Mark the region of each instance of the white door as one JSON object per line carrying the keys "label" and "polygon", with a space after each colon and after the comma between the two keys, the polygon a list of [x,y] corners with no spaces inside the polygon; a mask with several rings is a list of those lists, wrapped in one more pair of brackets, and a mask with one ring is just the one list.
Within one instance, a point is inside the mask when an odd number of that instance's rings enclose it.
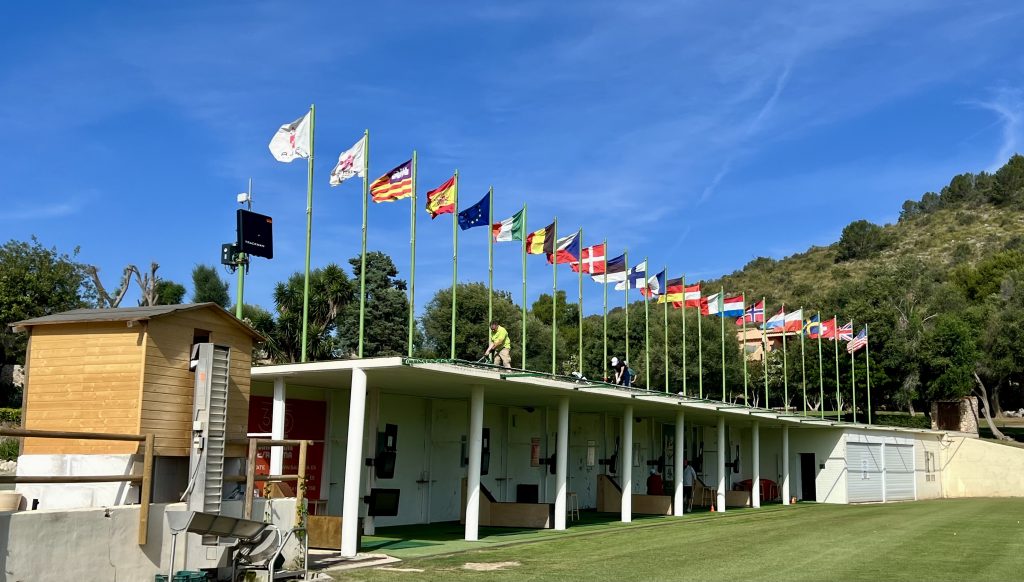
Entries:
{"label": "white door", "polygon": [[886,476],[885,483],[886,501],[914,500],[915,496],[914,487],[914,458],[913,445],[904,445],[886,444],[884,454]]}
{"label": "white door", "polygon": [[881,444],[861,443],[847,443],[847,473],[848,499],[850,503],[883,501],[883,469]]}

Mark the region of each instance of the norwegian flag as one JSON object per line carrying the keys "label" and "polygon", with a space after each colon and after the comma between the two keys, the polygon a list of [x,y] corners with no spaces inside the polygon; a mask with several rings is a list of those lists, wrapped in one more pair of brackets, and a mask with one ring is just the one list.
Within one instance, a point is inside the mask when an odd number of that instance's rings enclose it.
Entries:
{"label": "norwegian flag", "polygon": [[736,324],[741,325],[745,323],[759,323],[764,322],[765,318],[764,301],[754,303],[749,309],[748,307],[743,316],[737,319]]}
{"label": "norwegian flag", "polygon": [[853,332],[853,323],[852,321],[837,329],[838,339],[841,341],[851,341],[854,339]]}
{"label": "norwegian flag", "polygon": [[864,328],[848,343],[847,348],[848,352],[852,354],[868,345],[867,329]]}
{"label": "norwegian flag", "polygon": [[574,272],[579,272],[582,263],[583,272],[593,275],[600,275],[605,273],[605,261],[607,260],[606,251],[606,245],[604,243],[584,248],[582,251],[581,261],[571,263],[571,267]]}

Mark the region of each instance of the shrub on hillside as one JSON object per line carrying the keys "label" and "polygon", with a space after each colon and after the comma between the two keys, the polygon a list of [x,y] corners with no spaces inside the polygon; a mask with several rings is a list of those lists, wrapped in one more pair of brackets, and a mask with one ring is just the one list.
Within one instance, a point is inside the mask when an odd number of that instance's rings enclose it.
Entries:
{"label": "shrub on hillside", "polygon": [[881,226],[872,223],[866,220],[859,220],[851,223],[844,228],[840,239],[836,245],[836,262],[841,262],[868,258],[877,254],[889,247],[893,241],[893,237]]}

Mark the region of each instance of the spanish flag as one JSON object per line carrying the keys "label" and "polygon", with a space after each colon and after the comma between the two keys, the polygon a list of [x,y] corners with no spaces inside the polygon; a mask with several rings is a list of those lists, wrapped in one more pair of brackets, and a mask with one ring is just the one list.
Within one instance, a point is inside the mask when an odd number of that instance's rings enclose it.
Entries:
{"label": "spanish flag", "polygon": [[526,249],[528,254],[551,254],[554,248],[555,228],[555,224],[553,223],[546,227],[528,234],[526,240]]}
{"label": "spanish flag", "polygon": [[427,197],[426,209],[431,216],[432,219],[444,213],[454,213],[455,209],[456,191],[456,177],[454,176],[437,188],[428,192]]}

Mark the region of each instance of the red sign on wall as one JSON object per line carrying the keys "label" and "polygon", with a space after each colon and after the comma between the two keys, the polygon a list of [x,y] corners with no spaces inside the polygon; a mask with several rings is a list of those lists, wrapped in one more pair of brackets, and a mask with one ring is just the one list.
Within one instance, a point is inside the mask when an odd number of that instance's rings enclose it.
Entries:
{"label": "red sign on wall", "polygon": [[[326,413],[326,402],[297,399],[287,399],[285,403],[285,415],[284,438],[317,441],[307,448],[306,470],[307,480],[305,497],[310,500],[319,500],[323,468]],[[272,421],[273,398],[253,395],[250,399],[248,426],[248,433],[271,433]],[[299,447],[284,447],[283,474],[296,474],[298,470]],[[270,448],[261,448],[257,455],[256,473],[265,475],[270,473]]]}

